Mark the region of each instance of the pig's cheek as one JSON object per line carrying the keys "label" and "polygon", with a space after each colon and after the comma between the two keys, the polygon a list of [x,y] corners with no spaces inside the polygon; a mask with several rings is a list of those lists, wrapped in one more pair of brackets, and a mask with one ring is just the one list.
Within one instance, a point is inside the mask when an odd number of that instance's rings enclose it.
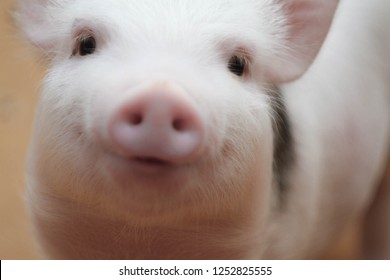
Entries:
{"label": "pig's cheek", "polygon": [[110,113],[114,109],[111,109],[113,103],[93,95],[88,101],[87,108],[84,119],[85,119],[85,130],[88,135],[91,142],[100,147],[98,148],[104,150],[109,139],[108,131],[104,128],[107,127]]}

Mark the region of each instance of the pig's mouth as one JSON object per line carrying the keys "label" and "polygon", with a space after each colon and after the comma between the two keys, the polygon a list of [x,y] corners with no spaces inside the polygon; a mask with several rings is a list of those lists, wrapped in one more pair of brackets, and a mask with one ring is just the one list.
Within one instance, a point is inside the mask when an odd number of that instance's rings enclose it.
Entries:
{"label": "pig's mouth", "polygon": [[152,166],[167,166],[172,164],[168,161],[153,157],[133,157],[132,160],[140,164]]}
{"label": "pig's mouth", "polygon": [[119,157],[115,155],[108,161],[107,168],[115,179],[124,182],[131,181],[132,183],[137,182],[153,185],[155,185],[154,180],[163,180],[158,183],[163,183],[163,181],[171,183],[173,179],[176,183],[179,177],[186,181],[187,176],[188,164],[174,162],[163,158],[150,156],[141,156]]}

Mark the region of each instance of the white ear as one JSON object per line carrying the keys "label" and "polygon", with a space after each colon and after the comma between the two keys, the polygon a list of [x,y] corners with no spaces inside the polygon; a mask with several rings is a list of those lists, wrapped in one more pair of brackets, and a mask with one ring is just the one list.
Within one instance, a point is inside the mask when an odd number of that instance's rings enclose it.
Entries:
{"label": "white ear", "polygon": [[267,78],[276,83],[283,83],[292,81],[304,74],[311,64],[318,53],[325,39],[328,32],[339,1],[337,0],[275,0],[282,5],[282,9],[286,17],[287,29],[286,37],[284,43],[286,47],[281,54],[275,55],[270,63],[269,67],[266,71]]}
{"label": "white ear", "polygon": [[48,12],[48,8],[49,4],[56,1],[44,0],[17,0],[17,9],[15,15],[17,22],[27,38],[30,42],[38,47],[46,50],[49,49],[52,44],[50,41],[50,35],[52,31],[51,24],[51,16]]}

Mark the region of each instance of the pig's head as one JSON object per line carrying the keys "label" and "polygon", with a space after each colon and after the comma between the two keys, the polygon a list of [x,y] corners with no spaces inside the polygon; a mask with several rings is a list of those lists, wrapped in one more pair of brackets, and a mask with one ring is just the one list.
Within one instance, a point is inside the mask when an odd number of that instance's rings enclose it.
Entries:
{"label": "pig's head", "polygon": [[88,211],[115,216],[119,214],[138,223],[144,223],[192,217],[206,217],[227,216],[256,207],[257,215],[265,214],[270,207],[273,193],[274,134],[272,124],[274,118],[272,89],[273,85],[294,80],[304,73],[316,55],[326,35],[337,1],[283,0],[251,0],[141,1],[117,0],[113,1],[93,0],[19,0],[18,20],[29,41],[40,49],[51,60],[51,66],[44,82],[29,159],[28,173],[32,204],[42,213],[53,212],[54,204],[72,205],[74,211]]}

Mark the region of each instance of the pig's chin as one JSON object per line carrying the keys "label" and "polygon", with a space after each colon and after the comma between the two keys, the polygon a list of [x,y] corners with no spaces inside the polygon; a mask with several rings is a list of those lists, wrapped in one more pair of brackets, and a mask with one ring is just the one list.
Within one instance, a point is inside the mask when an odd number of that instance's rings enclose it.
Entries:
{"label": "pig's chin", "polygon": [[176,212],[178,208],[189,207],[193,198],[193,186],[194,176],[199,168],[199,163],[183,163],[179,164],[151,157],[123,157],[111,154],[109,156],[105,155],[103,161],[99,164],[106,182],[108,198],[114,207],[125,210],[128,214],[136,218],[140,218],[145,221],[158,217],[169,216]]}
{"label": "pig's chin", "polygon": [[154,203],[154,198],[159,197],[160,199],[169,198],[171,201],[180,194],[190,185],[197,173],[200,163],[198,162],[175,163],[155,157],[142,157],[138,156],[128,157],[123,157],[112,153],[105,155],[103,165],[104,174],[110,185],[114,186],[121,194],[131,200],[136,200],[143,201],[146,205],[150,202]]}

